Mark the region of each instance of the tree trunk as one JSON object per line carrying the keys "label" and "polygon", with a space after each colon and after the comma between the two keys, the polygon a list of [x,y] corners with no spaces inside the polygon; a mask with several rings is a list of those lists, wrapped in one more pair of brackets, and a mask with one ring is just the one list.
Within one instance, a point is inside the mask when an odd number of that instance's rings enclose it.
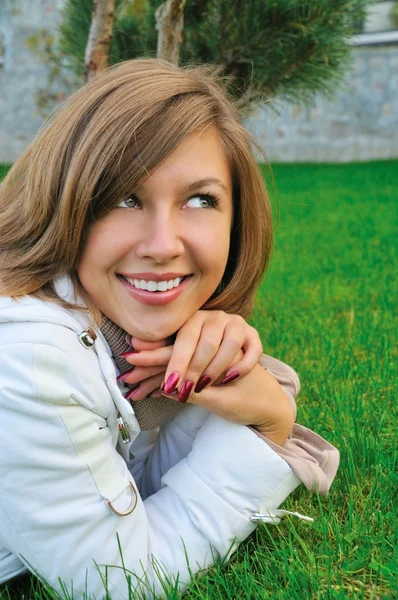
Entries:
{"label": "tree trunk", "polygon": [[157,58],[165,60],[173,63],[178,64],[180,47],[182,39],[182,33],[184,20],[183,13],[186,0],[167,0],[159,6],[155,13],[156,21],[156,28],[158,32]]}
{"label": "tree trunk", "polygon": [[109,51],[113,33],[113,28],[115,16],[115,0],[94,0],[91,24],[85,52],[85,77],[86,81],[90,81],[99,73],[105,70],[108,66]]}

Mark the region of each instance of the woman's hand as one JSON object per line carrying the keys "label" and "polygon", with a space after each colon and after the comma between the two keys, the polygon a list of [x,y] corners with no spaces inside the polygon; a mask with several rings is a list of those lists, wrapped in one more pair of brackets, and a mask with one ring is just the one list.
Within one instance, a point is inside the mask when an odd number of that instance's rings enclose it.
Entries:
{"label": "woman's hand", "polygon": [[[180,328],[173,346],[165,340],[157,342],[147,342],[132,338],[132,344],[137,353],[133,351],[125,357],[136,368],[121,377],[129,384],[139,384],[126,396],[132,401],[143,399],[148,395],[157,396],[162,394],[178,401],[186,381],[192,381],[190,395],[182,400],[201,405],[227,420],[252,426],[267,438],[280,445],[286,441],[294,422],[294,413],[287,396],[275,378],[258,364],[263,351],[257,332],[240,317],[217,311],[199,311]],[[168,387],[169,393],[159,389],[163,381],[167,381],[174,372],[179,375],[177,385]]]}
{"label": "woman's hand", "polygon": [[203,406],[212,412],[227,420],[240,424],[251,425],[260,433],[278,445],[282,445],[288,437],[294,424],[294,413],[289,399],[276,379],[268,372],[257,364],[252,371],[244,377],[236,380],[226,385],[210,386],[198,394],[193,394],[189,402]]}
{"label": "woman's hand", "polygon": [[158,395],[158,390],[163,382],[163,391],[169,394],[178,391],[173,397],[182,402],[187,402],[194,393],[198,393],[207,387],[222,380],[224,384],[245,376],[255,367],[262,355],[262,346],[257,331],[246,323],[242,317],[225,313],[221,311],[209,311],[199,310],[179,330],[173,345],[166,345],[166,340],[155,342],[144,342],[133,337],[131,343],[136,352],[123,355],[136,368],[120,377],[127,383],[137,385],[127,396],[131,400],[139,400],[149,395]]}

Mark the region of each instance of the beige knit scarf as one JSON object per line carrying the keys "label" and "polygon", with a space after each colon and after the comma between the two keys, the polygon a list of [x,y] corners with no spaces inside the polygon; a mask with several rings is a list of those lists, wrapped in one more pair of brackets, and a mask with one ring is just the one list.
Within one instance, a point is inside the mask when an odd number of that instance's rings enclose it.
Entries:
{"label": "beige knit scarf", "polygon": [[[163,396],[157,397],[148,396],[144,399],[136,401],[130,400],[140,426],[142,430],[147,430],[155,428],[171,418],[183,408],[184,404],[172,399]],[[121,353],[132,350],[131,346],[127,343],[127,333],[103,314],[101,331],[109,345],[111,349],[114,360],[121,374],[133,367],[124,358],[120,357]]]}

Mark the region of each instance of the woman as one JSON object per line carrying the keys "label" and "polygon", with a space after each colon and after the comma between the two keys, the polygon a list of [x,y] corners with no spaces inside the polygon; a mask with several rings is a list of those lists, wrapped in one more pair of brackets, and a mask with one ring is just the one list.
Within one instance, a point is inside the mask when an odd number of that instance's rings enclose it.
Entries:
{"label": "woman", "polygon": [[240,124],[238,115],[207,68],[182,69],[157,60],[134,60],[111,69],[77,92],[55,115],[10,171],[0,190],[0,328],[1,376],[0,581],[5,581],[28,568],[59,588],[58,577],[80,597],[85,590],[99,598],[108,589],[113,598],[127,598],[129,584],[138,594],[150,597],[161,589],[160,576],[178,577],[182,589],[192,573],[229,554],[253,531],[258,514],[272,513],[300,482],[325,494],[337,470],[338,451],[310,431],[293,424],[298,378],[292,369],[270,357],[262,357],[257,333],[244,322],[251,310],[254,293],[267,265],[272,245],[271,215],[263,181],[250,149],[250,137]]}

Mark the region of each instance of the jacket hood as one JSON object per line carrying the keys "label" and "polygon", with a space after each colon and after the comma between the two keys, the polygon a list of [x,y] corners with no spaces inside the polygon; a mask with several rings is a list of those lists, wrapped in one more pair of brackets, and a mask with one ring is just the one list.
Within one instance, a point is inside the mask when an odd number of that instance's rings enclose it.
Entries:
{"label": "jacket hood", "polygon": [[[76,331],[80,329],[91,325],[89,315],[87,310],[78,310],[71,312],[56,304],[51,302],[44,301],[35,297],[27,295],[16,300],[12,298],[4,296],[0,296],[0,323],[11,322],[43,322],[66,326]],[[83,309],[85,305],[82,300],[75,298],[73,286],[69,277],[63,277],[55,281],[55,288],[60,297],[65,300],[80,305]]]}

